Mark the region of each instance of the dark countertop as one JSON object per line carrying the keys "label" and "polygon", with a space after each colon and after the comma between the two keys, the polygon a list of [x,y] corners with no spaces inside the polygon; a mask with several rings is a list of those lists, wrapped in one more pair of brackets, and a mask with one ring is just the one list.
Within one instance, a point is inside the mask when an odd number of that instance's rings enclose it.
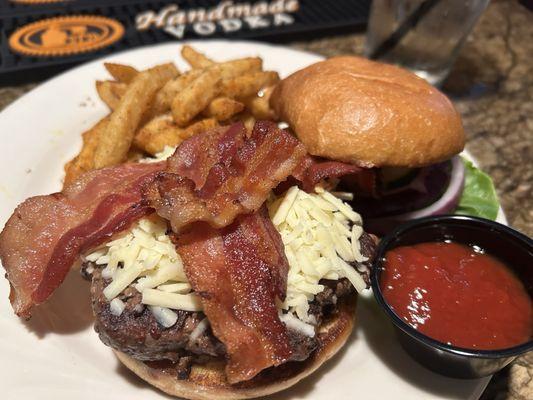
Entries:
{"label": "dark countertop", "polygon": [[[464,46],[450,76],[444,84],[444,89],[454,102],[462,115],[467,135],[467,148],[481,166],[493,179],[510,225],[528,235],[533,236],[533,14],[517,2],[500,0],[492,2]],[[533,352],[519,359],[494,377],[481,399],[507,399],[520,400],[533,399]],[[365,35],[354,34],[329,37],[310,41],[289,43],[291,47],[298,48],[328,56],[343,54],[361,54]],[[36,85],[34,83],[10,87],[0,87],[0,110]]]}

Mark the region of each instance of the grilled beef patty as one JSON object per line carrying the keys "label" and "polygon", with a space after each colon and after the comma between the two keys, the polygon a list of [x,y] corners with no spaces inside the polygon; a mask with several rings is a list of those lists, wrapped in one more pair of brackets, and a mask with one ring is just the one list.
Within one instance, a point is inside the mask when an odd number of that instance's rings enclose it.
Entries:
{"label": "grilled beef patty", "polygon": [[[111,282],[102,277],[101,268],[92,263],[85,263],[82,267],[82,276],[92,280],[91,293],[93,312],[96,318],[95,329],[103,343],[117,350],[143,361],[157,362],[166,360],[175,363],[177,373],[180,378],[186,378],[191,364],[204,362],[215,357],[222,357],[226,354],[224,345],[215,337],[209,327],[191,341],[191,335],[200,322],[206,317],[203,313],[174,310],[178,316],[177,322],[171,328],[165,328],[158,323],[150,310],[141,303],[141,295],[133,286],[129,286],[118,296],[125,304],[125,310],[118,316],[111,313],[109,303],[102,291]],[[335,312],[335,306],[338,300],[350,294],[354,290],[347,278],[336,281],[323,280],[319,283],[326,285],[324,291],[317,295],[310,305],[309,313],[314,316],[319,325],[324,318]],[[304,361],[318,345],[316,336],[312,338],[304,335],[300,332],[288,329],[289,337],[293,350],[292,361]],[[366,263],[354,265],[355,268],[368,270],[376,244],[374,238],[364,232],[360,240],[362,254],[370,259]],[[367,273],[364,279],[368,281]]]}
{"label": "grilled beef patty", "polygon": [[103,290],[110,282],[102,278],[100,268],[95,268],[92,278],[91,293],[93,312],[96,317],[95,328],[104,344],[132,356],[137,359],[145,361],[165,359],[176,361],[185,353],[197,355],[220,356],[226,353],[223,344],[212,335],[210,328],[206,329],[195,341],[190,341],[190,335],[205,317],[204,313],[174,310],[178,316],[177,322],[171,328],[165,328],[158,323],[149,308],[141,304],[141,294],[131,285],[118,296],[127,305],[119,317],[110,312],[110,303],[104,295]]}

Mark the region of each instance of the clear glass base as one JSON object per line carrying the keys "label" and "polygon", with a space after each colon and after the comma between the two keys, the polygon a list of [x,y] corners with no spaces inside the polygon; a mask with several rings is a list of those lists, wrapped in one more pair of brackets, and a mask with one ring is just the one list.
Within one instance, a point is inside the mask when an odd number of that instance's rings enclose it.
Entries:
{"label": "clear glass base", "polygon": [[438,87],[443,83],[449,72],[449,69],[444,70],[437,72],[430,72],[426,70],[414,69],[407,67],[405,67],[418,76],[424,79],[433,86]]}

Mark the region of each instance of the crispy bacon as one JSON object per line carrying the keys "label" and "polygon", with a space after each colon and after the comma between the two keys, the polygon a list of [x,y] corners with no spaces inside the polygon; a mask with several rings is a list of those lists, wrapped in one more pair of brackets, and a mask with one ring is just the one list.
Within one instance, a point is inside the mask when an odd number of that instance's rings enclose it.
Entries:
{"label": "crispy bacon", "polygon": [[307,155],[293,172],[292,177],[300,182],[301,188],[308,192],[313,191],[314,187],[321,181],[327,178],[338,178],[348,176],[356,185],[357,189],[366,191],[371,189],[374,182],[374,173],[371,169],[364,168],[351,164],[335,161],[324,160],[310,155]]}
{"label": "crispy bacon", "polygon": [[280,236],[273,226],[264,207],[260,212],[252,213],[260,208],[273,188],[289,176],[305,155],[304,147],[290,134],[277,128],[274,123],[257,123],[249,139],[242,124],[236,124],[225,130],[218,129],[192,138],[182,144],[168,161],[167,171],[159,174],[146,193],[151,204],[161,216],[171,221],[172,230],[181,234],[174,236],[178,251],[183,259],[187,276],[195,292],[201,296],[203,307],[215,334],[226,346],[229,358],[226,370],[229,382],[234,383],[250,379],[264,369],[288,361],[292,353],[285,325],[279,319],[275,299],[285,297],[288,266]]}
{"label": "crispy bacon", "polygon": [[194,137],[183,143],[168,161],[167,171],[160,174],[146,192],[146,196],[159,215],[169,220],[174,232],[178,232],[185,226],[196,221],[204,221],[217,228],[229,225],[238,214],[255,212],[262,205],[271,190],[288,177],[304,157],[306,153],[302,144],[288,132],[278,129],[274,123],[264,121],[256,123],[250,138],[246,138],[246,131],[242,123],[238,123],[225,130],[217,130]]}
{"label": "crispy bacon", "polygon": [[183,259],[187,276],[195,292],[200,295],[204,311],[210,322],[214,334],[225,344],[229,358],[226,368],[226,373],[229,383],[235,383],[250,379],[266,368],[279,365],[289,360],[292,353],[286,327],[279,319],[275,299],[285,299],[288,266],[280,236],[273,226],[264,207],[258,213],[239,216],[232,225],[222,229],[215,229],[206,223],[200,222],[193,224],[188,231],[175,237],[178,252]]}
{"label": "crispy bacon", "polygon": [[229,127],[221,127],[196,135],[185,141],[178,147],[174,155],[167,160],[167,171],[173,173],[186,177],[193,181],[196,188],[200,188],[204,186],[212,168],[216,166],[221,161],[226,168],[231,167],[228,163],[235,155],[237,149],[241,146],[245,138],[242,124],[235,124]]}
{"label": "crispy bacon", "polygon": [[18,206],[6,224],[0,236],[0,257],[11,285],[10,301],[17,315],[28,318],[32,306],[44,302],[63,281],[80,253],[105,241],[115,233],[125,229],[135,220],[153,211],[142,198],[141,188],[166,166],[163,162],[150,164],[130,164],[89,172],[60,193],[30,198]]}

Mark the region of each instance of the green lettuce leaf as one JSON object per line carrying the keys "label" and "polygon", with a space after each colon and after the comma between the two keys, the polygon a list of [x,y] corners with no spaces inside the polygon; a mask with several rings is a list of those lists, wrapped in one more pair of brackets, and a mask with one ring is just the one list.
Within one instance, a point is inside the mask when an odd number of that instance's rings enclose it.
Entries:
{"label": "green lettuce leaf", "polygon": [[480,217],[495,220],[497,216],[499,208],[499,204],[493,183],[490,177],[479,169],[474,166],[473,163],[463,158],[465,169],[465,182],[462,195],[455,213]]}

